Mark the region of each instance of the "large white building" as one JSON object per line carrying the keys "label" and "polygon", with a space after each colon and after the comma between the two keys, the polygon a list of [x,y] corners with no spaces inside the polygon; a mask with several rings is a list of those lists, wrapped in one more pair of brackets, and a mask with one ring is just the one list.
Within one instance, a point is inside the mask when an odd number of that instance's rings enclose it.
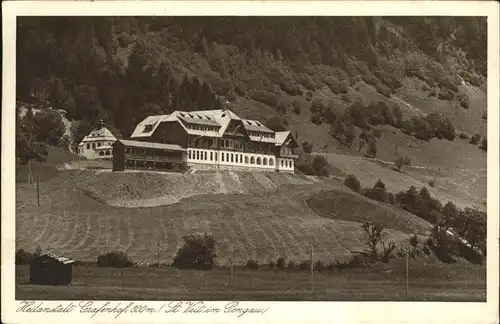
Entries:
{"label": "large white building", "polygon": [[[160,161],[158,154],[165,156],[168,152],[160,152],[147,147],[146,143],[159,143],[175,145],[183,150],[182,161],[188,167],[199,169],[219,169],[294,172],[294,165],[297,158],[293,151],[298,146],[290,131],[280,132],[274,132],[258,121],[245,119],[239,117],[231,111],[227,110],[193,111],[189,112],[179,111],[166,115],[149,116],[139,123],[131,136],[131,140],[145,143],[144,149],[136,145],[130,147],[124,142],[122,146],[124,151],[123,165],[127,167],[144,166],[146,155],[152,158],[150,167],[155,167]],[[163,158],[165,164],[176,161],[168,161]]]}
{"label": "large white building", "polygon": [[88,159],[102,159],[111,160],[112,158],[113,145],[117,139],[107,128],[103,126],[102,122],[99,122],[99,126],[88,134],[82,141],[78,146],[78,155],[84,157]]}

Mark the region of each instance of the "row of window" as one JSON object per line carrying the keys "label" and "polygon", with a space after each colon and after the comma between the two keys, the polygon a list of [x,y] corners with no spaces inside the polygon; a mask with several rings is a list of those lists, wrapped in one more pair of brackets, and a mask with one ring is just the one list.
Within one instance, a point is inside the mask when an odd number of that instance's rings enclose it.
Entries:
{"label": "row of window", "polygon": [[[101,147],[101,144],[102,146],[107,145],[111,146],[114,143],[108,142],[109,143],[103,142],[104,143],[99,142],[95,142],[93,143],[88,143],[86,144],[86,148],[89,149],[92,147],[92,149],[95,149],[97,147]],[[83,147],[81,151],[83,152]]]}
{"label": "row of window", "polygon": [[172,153],[171,151],[159,149],[138,148],[126,147],[125,149],[125,153],[131,155],[141,155],[150,156],[167,157],[178,156],[178,153]]}
{"label": "row of window", "polygon": [[260,132],[254,132],[252,131],[247,133],[251,136],[267,138],[275,138],[274,133]]}
{"label": "row of window", "polygon": [[281,160],[281,167],[285,167],[292,168],[293,166],[293,164],[292,160]]}
{"label": "row of window", "polygon": [[291,148],[287,147],[282,147],[281,152],[282,150],[282,154],[287,155],[293,154],[293,152]]}
{"label": "row of window", "polygon": [[197,125],[189,124],[188,123],[187,128],[195,130],[208,131],[217,131],[217,128],[215,127],[201,126]]}
{"label": "row of window", "polygon": [[[261,152],[267,152],[272,153],[273,145],[267,143],[257,142],[243,143],[239,141],[227,139],[221,139],[220,142],[220,147],[223,148],[242,150],[249,150]],[[205,139],[203,138],[197,139],[191,138],[190,142],[190,146],[197,146],[197,144],[202,147],[208,148],[213,146],[213,140],[209,138]]]}
{"label": "row of window", "polygon": [[[242,154],[231,153],[227,153],[221,152],[220,157],[221,162],[228,162],[237,163],[252,164],[268,166],[274,166],[274,158],[263,158],[259,157],[255,158],[254,156],[249,157]],[[200,151],[196,150],[188,150],[188,158],[191,159],[205,161],[218,161],[218,154],[213,152]]]}

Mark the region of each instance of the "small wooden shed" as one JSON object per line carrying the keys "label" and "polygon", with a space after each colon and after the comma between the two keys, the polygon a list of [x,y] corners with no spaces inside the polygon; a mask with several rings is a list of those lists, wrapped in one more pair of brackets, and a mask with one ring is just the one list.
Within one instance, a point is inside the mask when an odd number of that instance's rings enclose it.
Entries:
{"label": "small wooden shed", "polygon": [[47,285],[69,285],[72,280],[72,268],[74,260],[64,257],[51,254],[45,254],[37,257],[32,260],[30,266],[30,282],[34,284]]}

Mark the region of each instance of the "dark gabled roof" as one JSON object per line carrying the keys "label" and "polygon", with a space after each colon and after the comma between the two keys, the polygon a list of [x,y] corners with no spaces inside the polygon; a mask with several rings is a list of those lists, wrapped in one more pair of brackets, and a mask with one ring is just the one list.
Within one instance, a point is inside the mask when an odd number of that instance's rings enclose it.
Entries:
{"label": "dark gabled roof", "polygon": [[53,254],[44,254],[40,256],[37,259],[41,261],[46,260],[51,260],[64,264],[70,264],[75,262],[75,261],[71,259],[66,257],[60,256]]}

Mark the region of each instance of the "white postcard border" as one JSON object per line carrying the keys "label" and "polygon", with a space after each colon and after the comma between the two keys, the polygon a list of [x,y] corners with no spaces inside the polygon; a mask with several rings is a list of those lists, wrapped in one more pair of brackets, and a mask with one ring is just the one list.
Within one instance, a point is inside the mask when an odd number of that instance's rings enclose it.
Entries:
{"label": "white postcard border", "polygon": [[[498,318],[498,301],[499,175],[498,171],[499,165],[499,49],[498,45],[499,19],[499,3],[486,1],[306,1],[236,1],[232,2],[202,1],[108,1],[88,2],[84,1],[70,2],[18,1],[20,2],[2,2],[3,20],[2,158],[2,233],[1,268],[2,282],[1,318],[4,323],[59,322],[64,323],[103,322],[116,321],[121,323],[142,322],[197,323],[201,322],[220,323],[275,323],[280,322],[293,323],[366,323],[370,322],[395,323],[494,323]],[[158,312],[153,314],[124,314],[115,319],[113,314],[99,314],[91,318],[88,313],[73,312],[69,313],[31,313],[15,312],[22,304],[14,299],[15,285],[14,251],[15,247],[15,132],[15,50],[16,16],[24,15],[206,15],[441,15],[488,16],[488,167],[487,190],[488,214],[487,303],[430,302],[241,302],[240,307],[269,308],[263,315],[248,314],[238,317],[233,314],[191,314]],[[70,301],[43,301],[44,308],[60,304],[68,305]],[[160,309],[166,302],[134,302]],[[228,302],[205,302],[212,307],[225,307]],[[101,305],[107,301],[94,302]],[[126,305],[131,301],[121,301]]]}

